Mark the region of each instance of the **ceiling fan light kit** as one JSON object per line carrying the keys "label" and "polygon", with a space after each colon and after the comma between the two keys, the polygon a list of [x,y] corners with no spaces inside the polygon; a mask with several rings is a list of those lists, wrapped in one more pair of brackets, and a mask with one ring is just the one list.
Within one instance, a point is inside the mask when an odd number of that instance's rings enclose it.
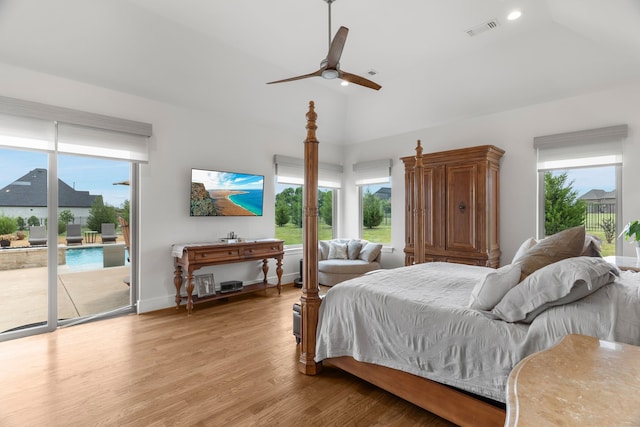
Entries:
{"label": "ceiling fan light kit", "polygon": [[382,87],[374,82],[363,77],[340,70],[340,65],[339,63],[349,30],[347,27],[341,26],[332,40],[331,37],[331,4],[336,0],[323,0],[328,4],[329,12],[329,50],[325,59],[320,62],[320,69],[312,73],[266,83],[270,84],[287,82],[319,76],[328,79],[334,79],[339,78],[347,82],[352,83],[372,89],[378,90]]}

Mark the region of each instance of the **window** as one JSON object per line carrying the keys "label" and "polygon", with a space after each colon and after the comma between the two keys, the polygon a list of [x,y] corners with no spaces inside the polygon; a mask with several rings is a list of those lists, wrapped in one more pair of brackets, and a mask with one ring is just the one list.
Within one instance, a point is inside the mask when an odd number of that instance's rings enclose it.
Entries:
{"label": "window", "polygon": [[[277,155],[273,157],[276,170],[275,201],[275,237],[284,241],[286,246],[297,246],[302,245],[303,237],[303,184],[304,178],[303,159]],[[324,163],[319,163],[318,200],[319,218],[318,225],[318,239],[327,240],[333,238],[335,227],[335,213],[337,194],[341,184],[342,176],[342,166]]]}
{"label": "window", "polygon": [[539,194],[538,236],[544,237],[577,225],[584,225],[587,233],[597,236],[602,242],[602,256],[614,255],[621,251],[620,242],[617,238],[622,222],[618,220],[620,216],[620,199],[622,152],[622,140],[627,134],[627,125],[610,127],[534,138],[534,145],[538,152]]}
{"label": "window", "polygon": [[391,244],[391,199],[392,189],[390,175],[391,159],[353,164],[353,169],[356,175],[356,184],[359,190],[360,210],[360,237],[368,241]]}
{"label": "window", "polygon": [[[303,237],[303,186],[299,185],[276,183],[276,190],[275,207],[276,229],[275,234],[276,238],[284,240],[286,246],[298,245],[302,245]],[[333,238],[333,222],[334,212],[333,208],[336,190],[329,188],[318,188],[318,195],[319,218],[318,225],[318,238],[321,240],[328,240]]]}

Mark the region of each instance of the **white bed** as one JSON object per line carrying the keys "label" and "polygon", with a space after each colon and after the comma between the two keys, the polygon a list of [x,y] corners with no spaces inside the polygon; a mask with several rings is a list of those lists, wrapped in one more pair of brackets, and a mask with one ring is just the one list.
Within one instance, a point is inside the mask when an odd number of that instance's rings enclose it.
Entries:
{"label": "white bed", "polygon": [[[338,284],[328,291],[320,307],[316,341],[316,361],[344,356],[410,373],[504,403],[507,378],[512,368],[524,357],[553,345],[567,334],[582,334],[640,346],[640,273],[621,272],[601,259],[581,257],[562,261],[553,266],[539,271],[528,280],[533,283],[528,292],[524,282],[517,285],[534,297],[516,295],[511,300],[539,300],[535,305],[557,301],[562,305],[546,308],[530,323],[504,321],[497,317],[514,315],[506,309],[488,312],[468,308],[472,291],[494,269],[445,263],[430,263],[379,271]],[[581,288],[588,295],[574,302],[562,304],[567,293],[575,293],[580,286],[567,286],[567,292],[558,291],[560,281],[567,282],[567,275],[571,275],[575,283],[585,283],[579,275],[583,265],[600,269],[601,281],[586,279],[590,284]],[[540,288],[545,296],[540,300]],[[580,298],[585,294],[576,294],[574,298]],[[609,267],[609,278],[604,277]]]}

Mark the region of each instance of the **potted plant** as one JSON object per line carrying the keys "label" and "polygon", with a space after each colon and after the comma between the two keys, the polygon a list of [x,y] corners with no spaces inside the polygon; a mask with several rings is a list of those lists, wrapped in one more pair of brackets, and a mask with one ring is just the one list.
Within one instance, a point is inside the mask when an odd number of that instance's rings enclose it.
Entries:
{"label": "potted plant", "polygon": [[636,253],[638,258],[640,258],[640,220],[634,220],[636,221],[629,222],[624,228],[622,232],[619,237],[624,235],[625,239],[636,243]]}
{"label": "potted plant", "polygon": [[16,236],[14,234],[17,228],[17,222],[12,218],[2,215],[0,218],[0,246],[5,247],[10,246],[10,242],[16,239]]}
{"label": "potted plant", "polygon": [[11,245],[11,241],[16,240],[17,237],[13,234],[3,234],[1,235],[0,236],[0,247],[8,247]]}

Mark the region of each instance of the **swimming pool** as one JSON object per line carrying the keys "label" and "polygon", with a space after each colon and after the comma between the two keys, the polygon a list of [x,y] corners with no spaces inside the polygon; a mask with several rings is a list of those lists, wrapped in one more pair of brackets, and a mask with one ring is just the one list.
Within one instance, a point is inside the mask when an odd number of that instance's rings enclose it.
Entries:
{"label": "swimming pool", "polygon": [[[91,247],[89,248],[71,248],[66,250],[66,264],[71,270],[78,271],[94,270],[103,268],[103,247]],[[124,265],[129,265],[128,256],[128,251],[125,249],[124,260]]]}

